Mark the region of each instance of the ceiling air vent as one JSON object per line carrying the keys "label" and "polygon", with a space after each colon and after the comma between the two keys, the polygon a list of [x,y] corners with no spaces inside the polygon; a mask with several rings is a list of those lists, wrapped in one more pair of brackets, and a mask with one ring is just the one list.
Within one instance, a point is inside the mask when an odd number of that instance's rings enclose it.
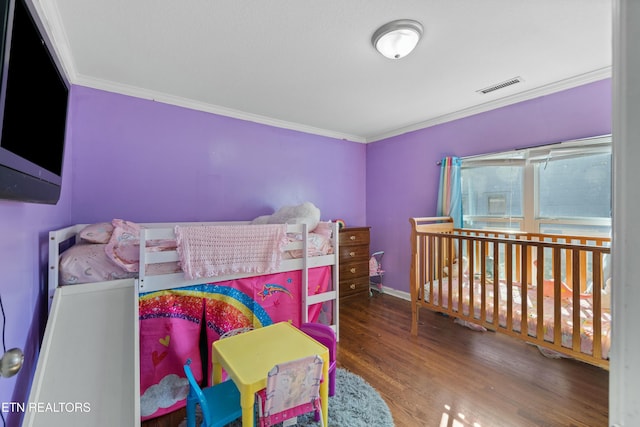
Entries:
{"label": "ceiling air vent", "polygon": [[506,87],[519,83],[523,81],[520,77],[515,77],[510,79],[494,85],[487,87],[483,89],[477,90],[478,93],[486,94]]}

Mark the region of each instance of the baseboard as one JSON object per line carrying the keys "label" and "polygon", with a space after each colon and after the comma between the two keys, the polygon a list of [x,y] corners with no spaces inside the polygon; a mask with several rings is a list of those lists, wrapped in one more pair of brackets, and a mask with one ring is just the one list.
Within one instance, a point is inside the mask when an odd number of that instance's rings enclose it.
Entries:
{"label": "baseboard", "polygon": [[386,286],[383,286],[383,293],[389,295],[408,301],[410,301],[410,293],[404,291],[400,291]]}

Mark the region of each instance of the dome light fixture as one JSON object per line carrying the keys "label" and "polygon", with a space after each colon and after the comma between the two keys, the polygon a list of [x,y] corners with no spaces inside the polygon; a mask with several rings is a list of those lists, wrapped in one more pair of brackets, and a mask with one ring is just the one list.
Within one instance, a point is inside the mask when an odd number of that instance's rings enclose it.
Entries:
{"label": "dome light fixture", "polygon": [[374,47],[384,56],[390,59],[399,59],[409,54],[415,48],[423,33],[423,25],[414,20],[402,19],[390,22],[377,29],[373,35],[371,40]]}

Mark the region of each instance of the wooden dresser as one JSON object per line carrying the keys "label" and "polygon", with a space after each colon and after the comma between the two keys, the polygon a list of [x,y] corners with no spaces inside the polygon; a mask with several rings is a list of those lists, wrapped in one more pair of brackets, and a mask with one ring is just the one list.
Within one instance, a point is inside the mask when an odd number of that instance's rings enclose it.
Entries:
{"label": "wooden dresser", "polygon": [[340,230],[339,239],[339,294],[340,298],[349,297],[357,295],[364,297],[368,296],[369,288],[369,259],[370,227],[347,227]]}

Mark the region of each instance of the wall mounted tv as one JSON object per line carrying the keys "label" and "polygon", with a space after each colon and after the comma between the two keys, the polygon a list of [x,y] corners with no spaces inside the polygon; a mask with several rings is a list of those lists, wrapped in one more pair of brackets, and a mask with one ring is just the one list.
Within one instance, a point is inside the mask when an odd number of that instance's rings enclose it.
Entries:
{"label": "wall mounted tv", "polygon": [[23,0],[0,0],[0,12],[3,17],[1,58],[0,117],[1,135],[0,144],[0,199],[9,199],[36,203],[57,204],[61,188],[69,85],[55,58],[50,41],[40,29],[36,14],[31,12],[30,5]]}

